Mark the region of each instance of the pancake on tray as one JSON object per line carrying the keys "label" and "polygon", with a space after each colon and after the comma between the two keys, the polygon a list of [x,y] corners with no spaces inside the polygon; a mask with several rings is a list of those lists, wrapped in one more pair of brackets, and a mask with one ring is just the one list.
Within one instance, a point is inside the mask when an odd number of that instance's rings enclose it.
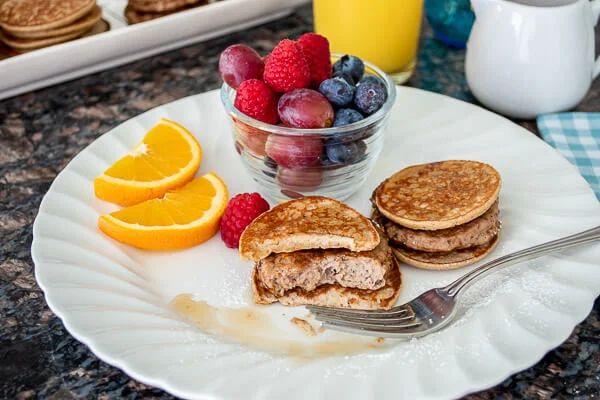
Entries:
{"label": "pancake on tray", "polygon": [[255,262],[252,280],[255,302],[261,304],[277,302],[286,305],[314,305],[360,309],[389,309],[398,297],[401,284],[401,274],[397,263],[386,240],[381,240],[381,235],[371,222],[355,210],[336,200],[319,196],[308,196],[283,203],[262,214],[245,229],[240,238],[240,258]]}
{"label": "pancake on tray", "polygon": [[471,264],[483,258],[493,250],[497,243],[500,228],[498,201],[501,184],[500,174],[490,165],[475,161],[451,160],[408,167],[398,172],[380,184],[373,193],[373,220],[380,224],[388,237],[394,253],[399,260],[419,268],[442,270],[457,268]]}
{"label": "pancake on tray", "polygon": [[18,52],[29,51],[75,39],[87,35],[93,31],[97,33],[108,29],[107,24],[101,20],[102,12],[94,0],[0,0],[0,40],[7,46]]}
{"label": "pancake on tray", "polygon": [[183,11],[199,6],[208,4],[208,0],[129,0],[124,12],[126,18],[130,24],[134,24],[151,20],[178,12]]}

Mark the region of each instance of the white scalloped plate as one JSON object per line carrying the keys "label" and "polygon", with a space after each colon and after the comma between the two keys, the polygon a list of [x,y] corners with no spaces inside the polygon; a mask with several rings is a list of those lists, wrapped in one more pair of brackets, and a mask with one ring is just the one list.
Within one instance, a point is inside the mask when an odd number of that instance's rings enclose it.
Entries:
{"label": "white scalloped plate", "polygon": [[[93,197],[92,179],[130,150],[162,116],[180,122],[197,136],[204,149],[204,158],[199,174],[214,171],[226,181],[231,194],[258,190],[246,175],[232,144],[229,123],[215,91],[186,98],[151,110],[106,133],[73,159],[56,179],[42,202],[34,227],[33,255],[36,277],[52,310],[62,319],[67,329],[101,358],[135,378],[182,397],[198,399],[429,399],[452,398],[497,384],[510,375],[531,365],[566,339],[576,324],[587,316],[600,289],[599,246],[589,246],[502,271],[470,289],[457,322],[437,334],[407,342],[386,342],[384,349],[323,357],[295,357],[267,352],[247,342],[211,334],[179,318],[166,306],[175,295],[186,292],[217,307],[238,307],[250,304],[249,273],[252,265],[239,262],[236,252],[225,247],[217,236],[197,247],[177,252],[147,252],[124,246],[104,236],[96,227],[97,216],[116,208]],[[504,232],[491,258],[600,224],[600,204],[576,169],[541,140],[512,122],[475,106],[440,95],[401,86],[386,135],[386,145],[368,183],[347,202],[365,214],[369,212],[369,194],[380,181],[407,165],[445,159],[476,159],[492,164],[504,177],[500,205]],[[286,335],[278,339],[305,344],[348,340],[349,335],[328,331],[310,339],[289,323],[290,316],[306,316],[306,309],[275,305],[259,308]],[[404,267],[400,303],[433,286],[449,282],[465,270],[438,272]]]}

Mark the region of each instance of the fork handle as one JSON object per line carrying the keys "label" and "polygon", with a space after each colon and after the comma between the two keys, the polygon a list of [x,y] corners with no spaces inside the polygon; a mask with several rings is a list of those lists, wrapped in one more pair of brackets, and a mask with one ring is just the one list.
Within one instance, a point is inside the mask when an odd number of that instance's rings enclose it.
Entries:
{"label": "fork handle", "polygon": [[533,259],[565,249],[596,241],[600,238],[600,225],[588,230],[518,251],[498,258],[480,266],[454,281],[442,289],[448,297],[455,297],[459,295],[462,290],[479,279],[482,278],[499,269],[516,263]]}

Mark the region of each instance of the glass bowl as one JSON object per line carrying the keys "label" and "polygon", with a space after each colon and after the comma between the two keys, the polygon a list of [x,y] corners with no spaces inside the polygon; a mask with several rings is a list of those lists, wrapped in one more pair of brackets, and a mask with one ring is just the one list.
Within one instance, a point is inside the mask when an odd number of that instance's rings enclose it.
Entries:
{"label": "glass bowl", "polygon": [[[301,129],[269,124],[256,120],[238,111],[233,105],[236,93],[234,89],[224,83],[221,89],[221,100],[231,120],[235,149],[248,173],[260,186],[262,194],[278,202],[309,195],[320,195],[334,198],[341,201],[347,199],[364,184],[383,147],[385,126],[396,97],[395,85],[388,75],[372,64],[365,62],[365,75],[375,75],[383,81],[387,90],[387,99],[378,111],[358,122],[344,126],[319,129]],[[333,163],[326,155],[329,146],[338,146],[338,149],[349,149],[350,156],[346,163]],[[278,165],[269,155],[278,154],[275,158],[281,160],[281,155],[290,154],[296,160],[295,165]],[[334,62],[343,55],[334,54],[331,61]]]}

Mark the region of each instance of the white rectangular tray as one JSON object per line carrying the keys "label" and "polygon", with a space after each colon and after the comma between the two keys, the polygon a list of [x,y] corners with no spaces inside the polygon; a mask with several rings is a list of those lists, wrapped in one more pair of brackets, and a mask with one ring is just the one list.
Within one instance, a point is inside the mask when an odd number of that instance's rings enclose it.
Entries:
{"label": "white rectangular tray", "polygon": [[127,63],[132,61],[243,29],[285,16],[309,0],[223,0],[135,25],[128,25],[123,14],[127,0],[98,0],[98,4],[103,10],[103,18],[112,26],[109,31],[0,60],[0,100],[19,94]]}

